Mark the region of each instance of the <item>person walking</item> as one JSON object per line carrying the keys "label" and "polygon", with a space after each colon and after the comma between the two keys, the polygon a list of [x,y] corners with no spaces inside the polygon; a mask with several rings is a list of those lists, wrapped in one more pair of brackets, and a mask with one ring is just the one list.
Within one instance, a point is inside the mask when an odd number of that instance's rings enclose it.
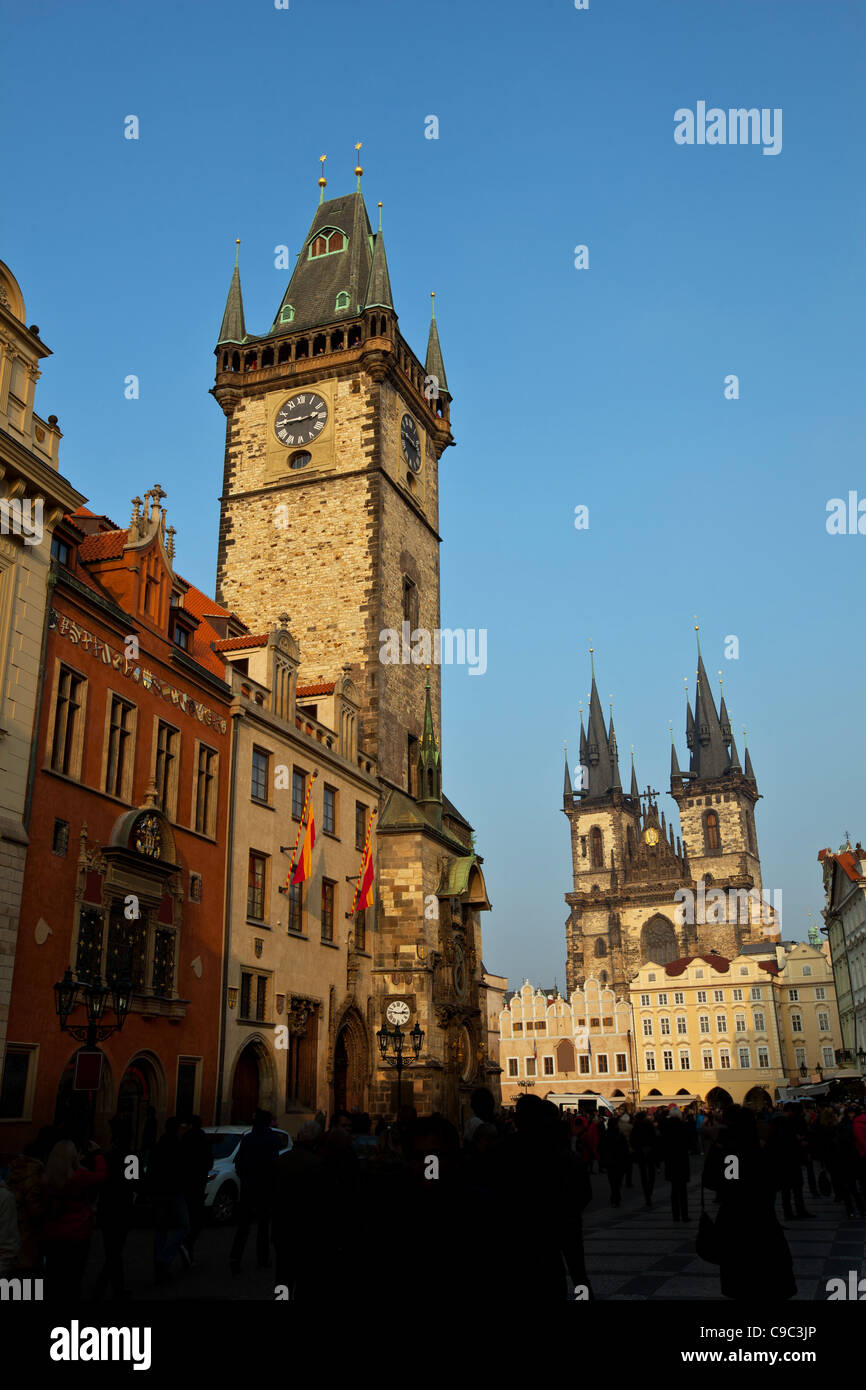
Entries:
{"label": "person walking", "polygon": [[272,1185],[271,1200],[272,1234],[276,1257],[275,1270],[275,1285],[287,1289],[289,1298],[295,1299],[306,1291],[298,1288],[303,1280],[305,1264],[316,1245],[319,1189],[316,1181],[321,1162],[319,1148],[323,1128],[313,1120],[302,1126],[290,1150],[278,1157],[272,1166]]}
{"label": "person walking", "polygon": [[43,1226],[47,1298],[51,1301],[74,1301],[79,1298],[93,1229],[93,1200],[107,1176],[106,1164],[94,1141],[89,1141],[87,1153],[88,1167],[83,1164],[78,1146],[69,1139],[55,1144],[47,1161],[42,1179],[45,1196],[45,1217]]}
{"label": "person walking", "polygon": [[649,1210],[652,1206],[652,1199],[659,1157],[659,1144],[656,1128],[646,1112],[638,1111],[634,1118],[631,1134],[631,1146],[639,1172],[645,1207]]}
{"label": "person walking", "polygon": [[631,1134],[633,1125],[632,1118],[626,1109],[618,1116],[618,1124],[620,1132],[626,1140],[625,1175],[625,1184],[627,1188],[633,1187],[633,1176],[634,1156],[631,1144]]}
{"label": "person walking", "polygon": [[212,1165],[212,1142],[204,1130],[200,1116],[194,1114],[190,1119],[189,1127],[180,1142],[180,1152],[182,1175],[182,1189],[187,1208],[189,1223],[187,1235],[180,1248],[181,1256],[189,1266],[193,1264],[195,1245],[204,1223],[205,1202],[207,1182]]}
{"label": "person walking", "polygon": [[678,1106],[672,1106],[661,1129],[661,1146],[665,1178],[670,1182],[672,1219],[676,1222],[689,1220],[688,1213],[687,1190],[690,1173],[689,1157],[690,1136]]}
{"label": "person walking", "polygon": [[770,1148],[761,1146],[755,1113],[745,1107],[731,1106],[725,1113],[725,1128],[708,1155],[703,1174],[704,1185],[717,1192],[719,1203],[715,1226],[719,1245],[721,1294],[725,1297],[751,1303],[765,1303],[793,1297],[797,1291],[790,1250],[775,1211],[777,1182]]}
{"label": "person walking", "polygon": [[256,1253],[259,1267],[264,1268],[270,1264],[269,1251],[270,1205],[272,1192],[273,1166],[280,1154],[280,1141],[271,1128],[272,1118],[269,1112],[259,1109],[255,1115],[251,1132],[242,1138],[235,1161],[235,1166],[240,1182],[240,1192],[237,1227],[229,1258],[232,1274],[240,1274],[242,1257],[253,1221],[257,1221]]}
{"label": "person walking", "polygon": [[97,1212],[97,1224],[101,1231],[104,1253],[104,1260],[94,1288],[94,1298],[102,1298],[109,1286],[115,1299],[128,1297],[125,1281],[123,1254],[130,1227],[136,1187],[134,1180],[127,1176],[127,1159],[130,1155],[131,1137],[129,1120],[118,1113],[110,1122],[111,1142],[104,1155],[106,1167],[106,1179],[100,1191]]}
{"label": "person walking", "polygon": [[628,1151],[628,1143],[620,1128],[618,1120],[614,1115],[609,1115],[607,1124],[599,1135],[599,1159],[607,1175],[610,1191],[610,1204],[614,1207],[621,1206],[621,1192]]}
{"label": "person walking", "polygon": [[801,1163],[802,1147],[796,1122],[795,1107],[788,1102],[781,1114],[774,1115],[771,1120],[766,1149],[779,1180],[784,1215],[786,1219],[805,1218],[815,1215],[805,1209],[803,1198],[803,1172]]}
{"label": "person walking", "polygon": [[154,1272],[157,1284],[164,1284],[169,1280],[171,1267],[187,1234],[189,1220],[184,1193],[184,1172],[180,1146],[184,1130],[176,1116],[166,1122],[164,1134],[151,1151],[147,1172],[147,1187],[155,1201]]}
{"label": "person walking", "polygon": [[53,1125],[42,1128],[34,1141],[12,1160],[5,1182],[16,1198],[20,1245],[15,1272],[26,1275],[41,1270],[43,1228],[46,1200],[45,1191],[42,1180],[45,1161],[53,1148],[57,1137]]}

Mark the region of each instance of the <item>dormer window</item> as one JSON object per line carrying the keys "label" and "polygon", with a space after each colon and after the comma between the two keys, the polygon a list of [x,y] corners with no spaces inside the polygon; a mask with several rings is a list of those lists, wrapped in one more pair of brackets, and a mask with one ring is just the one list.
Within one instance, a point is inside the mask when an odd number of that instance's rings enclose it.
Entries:
{"label": "dormer window", "polygon": [[312,240],[309,247],[309,259],[345,251],[347,244],[347,239],[342,231],[325,229]]}
{"label": "dormer window", "polygon": [[348,309],[350,305],[350,297],[347,291],[342,291],[336,296],[335,309],[339,311]]}
{"label": "dormer window", "polygon": [[189,647],[189,633],[188,629],[179,623],[175,623],[174,627],[173,638],[174,643],[182,650],[187,651]]}
{"label": "dormer window", "polygon": [[280,322],[285,323],[290,322],[294,319],[295,313],[293,306],[289,304],[287,304],[282,307],[280,314]]}

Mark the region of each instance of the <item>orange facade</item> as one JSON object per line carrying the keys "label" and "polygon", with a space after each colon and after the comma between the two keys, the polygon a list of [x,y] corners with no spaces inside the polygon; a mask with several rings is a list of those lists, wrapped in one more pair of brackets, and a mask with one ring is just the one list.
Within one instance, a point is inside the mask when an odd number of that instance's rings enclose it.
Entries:
{"label": "orange facade", "polygon": [[[60,1119],[104,1136],[107,1120],[119,1109],[129,1115],[137,1142],[179,1110],[199,1113],[207,1124],[215,1114],[222,988],[226,835],[231,729],[228,692],[212,642],[229,634],[235,620],[173,572],[172,543],[157,489],[126,531],[82,510],[58,529],[61,547],[46,625],[43,686],[35,743],[27,859],[7,1038],[22,1077],[20,1116],[0,1119],[0,1152],[13,1152],[42,1125]],[[73,1093],[70,1063],[80,1044],[59,1026],[53,989],[68,967],[82,984],[131,982],[133,1002],[122,1031],[100,1044],[105,1057],[99,1094]],[[73,1027],[87,1024],[80,1004],[68,1020]],[[110,1002],[102,1021],[115,1021]]]}

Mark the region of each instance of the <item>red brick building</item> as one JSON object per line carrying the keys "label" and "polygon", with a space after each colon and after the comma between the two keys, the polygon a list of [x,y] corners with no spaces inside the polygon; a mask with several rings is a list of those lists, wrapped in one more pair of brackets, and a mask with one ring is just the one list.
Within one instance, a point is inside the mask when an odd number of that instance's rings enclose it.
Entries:
{"label": "red brick building", "polygon": [[[41,1125],[63,1117],[86,1122],[87,1092],[73,1092],[73,1058],[80,1044],[59,1026],[53,987],[68,968],[81,984],[131,982],[132,1004],[123,1029],[103,1043],[102,1081],[92,1114],[97,1138],[117,1108],[128,1113],[139,1141],[151,1106],[160,1128],[177,1111],[199,1112],[207,1124],[215,1114],[222,990],[226,832],[231,730],[223,661],[210,644],[245,631],[236,619],[182,579],[173,569],[174,529],[167,525],[159,486],[133,502],[133,519],[126,530],[81,508],[55,531],[55,572],[46,621],[42,694],[34,746],[30,831],[8,1034],[9,1046],[0,1123],[0,1152],[12,1152]],[[72,1027],[87,1023],[81,1004],[67,1020]],[[110,992],[104,1022],[114,1022]]]}

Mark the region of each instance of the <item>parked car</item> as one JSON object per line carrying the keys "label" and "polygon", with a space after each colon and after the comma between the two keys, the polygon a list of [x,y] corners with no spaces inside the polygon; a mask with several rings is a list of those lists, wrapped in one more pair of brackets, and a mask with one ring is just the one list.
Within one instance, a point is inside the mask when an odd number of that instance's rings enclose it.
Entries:
{"label": "parked car", "polygon": [[[230,1223],[235,1216],[240,1190],[240,1183],[235,1167],[235,1161],[242,1137],[251,1132],[250,1126],[234,1125],[204,1127],[212,1145],[212,1163],[205,1192],[205,1211],[219,1225]],[[285,1130],[274,1128],[273,1133],[277,1135],[281,1144],[281,1154],[289,1151],[292,1147],[291,1137]]]}

